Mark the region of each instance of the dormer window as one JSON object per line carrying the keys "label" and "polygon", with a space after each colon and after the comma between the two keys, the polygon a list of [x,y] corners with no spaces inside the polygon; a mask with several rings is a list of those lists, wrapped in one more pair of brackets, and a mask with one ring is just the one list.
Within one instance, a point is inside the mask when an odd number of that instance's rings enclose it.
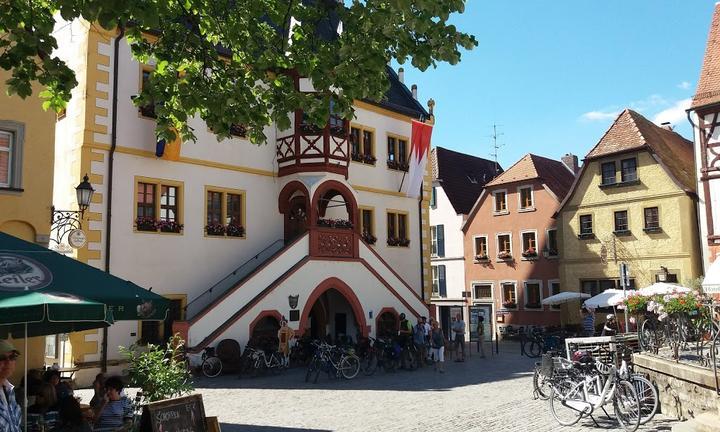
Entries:
{"label": "dormer window", "polygon": [[615,162],[606,162],[601,165],[602,182],[601,185],[612,185],[616,183],[616,167]]}
{"label": "dormer window", "polygon": [[637,162],[635,158],[629,158],[621,161],[621,178],[623,183],[636,181],[638,179],[637,174]]}
{"label": "dormer window", "polygon": [[520,204],[519,202],[519,209],[522,211],[534,210],[534,204],[532,187],[528,186],[526,187],[522,187],[518,188]]}
{"label": "dormer window", "polygon": [[494,214],[504,214],[508,212],[507,205],[507,196],[506,191],[497,191],[493,193],[495,202],[494,203]]}

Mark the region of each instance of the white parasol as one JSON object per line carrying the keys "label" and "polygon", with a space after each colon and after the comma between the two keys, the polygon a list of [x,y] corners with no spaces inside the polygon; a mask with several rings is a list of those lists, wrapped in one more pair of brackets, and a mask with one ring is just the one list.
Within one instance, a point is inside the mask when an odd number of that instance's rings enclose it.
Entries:
{"label": "white parasol", "polygon": [[543,299],[541,303],[544,305],[557,305],[570,302],[576,300],[591,298],[589,294],[577,292],[562,292]]}

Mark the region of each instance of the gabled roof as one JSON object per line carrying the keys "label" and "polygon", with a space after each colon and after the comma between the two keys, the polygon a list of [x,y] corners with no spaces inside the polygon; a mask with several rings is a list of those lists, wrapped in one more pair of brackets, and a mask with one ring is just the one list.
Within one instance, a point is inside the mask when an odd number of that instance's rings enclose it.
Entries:
{"label": "gabled roof", "polygon": [[[434,147],[431,152],[431,159],[433,180],[439,181],[457,214],[468,214],[483,189],[484,185],[496,175],[496,167],[495,162],[481,158],[439,147]],[[497,169],[502,173],[502,169],[498,164]]]}
{"label": "gabled roof", "polygon": [[388,79],[390,84],[389,88],[381,101],[375,101],[367,99],[363,101],[389,110],[415,118],[422,119],[427,119],[430,115],[421,104],[413,97],[412,93],[405,84],[400,81],[398,74],[394,71],[392,67],[387,66]]}
{"label": "gabled roof", "polygon": [[527,154],[499,176],[494,179],[486,185],[488,187],[529,180],[538,179],[549,188],[560,202],[569,190],[574,180],[574,175],[566,165],[560,161],[555,160],[531,154]]}
{"label": "gabled roof", "polygon": [[692,103],[691,108],[696,108],[720,102],[720,2],[716,3],[714,13],[710,27],[704,60],[695,94]]}
{"label": "gabled roof", "polygon": [[655,160],[666,172],[679,188],[690,194],[695,194],[695,181],[693,143],[687,140],[675,132],[656,125],[635,111],[625,109],[616,119],[597,144],[585,157],[585,161],[571,188],[560,207],[560,211],[573,194],[580,179],[584,174],[589,161],[597,159],[639,150],[649,151]]}
{"label": "gabled roof", "polygon": [[586,156],[586,161],[624,152],[645,149],[650,150],[682,189],[689,191],[695,191],[693,144],[675,132],[656,125],[635,111],[626,109],[618,117],[598,143]]}

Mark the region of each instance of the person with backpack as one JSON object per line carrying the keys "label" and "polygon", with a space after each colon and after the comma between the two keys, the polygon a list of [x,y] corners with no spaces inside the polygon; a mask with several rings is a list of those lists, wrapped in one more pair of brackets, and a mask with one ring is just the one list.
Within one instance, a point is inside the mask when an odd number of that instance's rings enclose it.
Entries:
{"label": "person with backpack", "polygon": [[419,358],[418,359],[418,366],[420,367],[424,366],[425,360],[427,353],[425,341],[426,341],[425,334],[425,326],[420,319],[413,330],[413,343]]}

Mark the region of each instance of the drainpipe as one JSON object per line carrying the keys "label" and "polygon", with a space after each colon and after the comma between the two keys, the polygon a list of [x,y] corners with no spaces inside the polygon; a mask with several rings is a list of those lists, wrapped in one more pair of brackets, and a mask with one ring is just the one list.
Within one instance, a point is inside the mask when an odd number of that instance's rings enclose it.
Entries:
{"label": "drainpipe", "polygon": [[[112,112],[111,129],[111,147],[109,153],[107,191],[105,233],[106,231],[105,254],[105,272],[110,273],[111,230],[111,224],[113,188],[114,156],[117,144],[117,120],[118,90],[119,50],[119,45],[125,34],[125,26],[119,25],[120,31],[114,40],[113,63]],[[106,326],[103,331],[101,354],[101,368],[102,372],[107,372],[107,364],[108,330]]]}
{"label": "drainpipe", "polygon": [[425,298],[424,293],[424,266],[425,264],[423,252],[423,237],[422,214],[422,193],[423,187],[421,184],[421,191],[420,198],[418,202],[419,218],[419,226],[420,242],[419,240],[420,247],[421,279],[421,298],[424,302]]}

